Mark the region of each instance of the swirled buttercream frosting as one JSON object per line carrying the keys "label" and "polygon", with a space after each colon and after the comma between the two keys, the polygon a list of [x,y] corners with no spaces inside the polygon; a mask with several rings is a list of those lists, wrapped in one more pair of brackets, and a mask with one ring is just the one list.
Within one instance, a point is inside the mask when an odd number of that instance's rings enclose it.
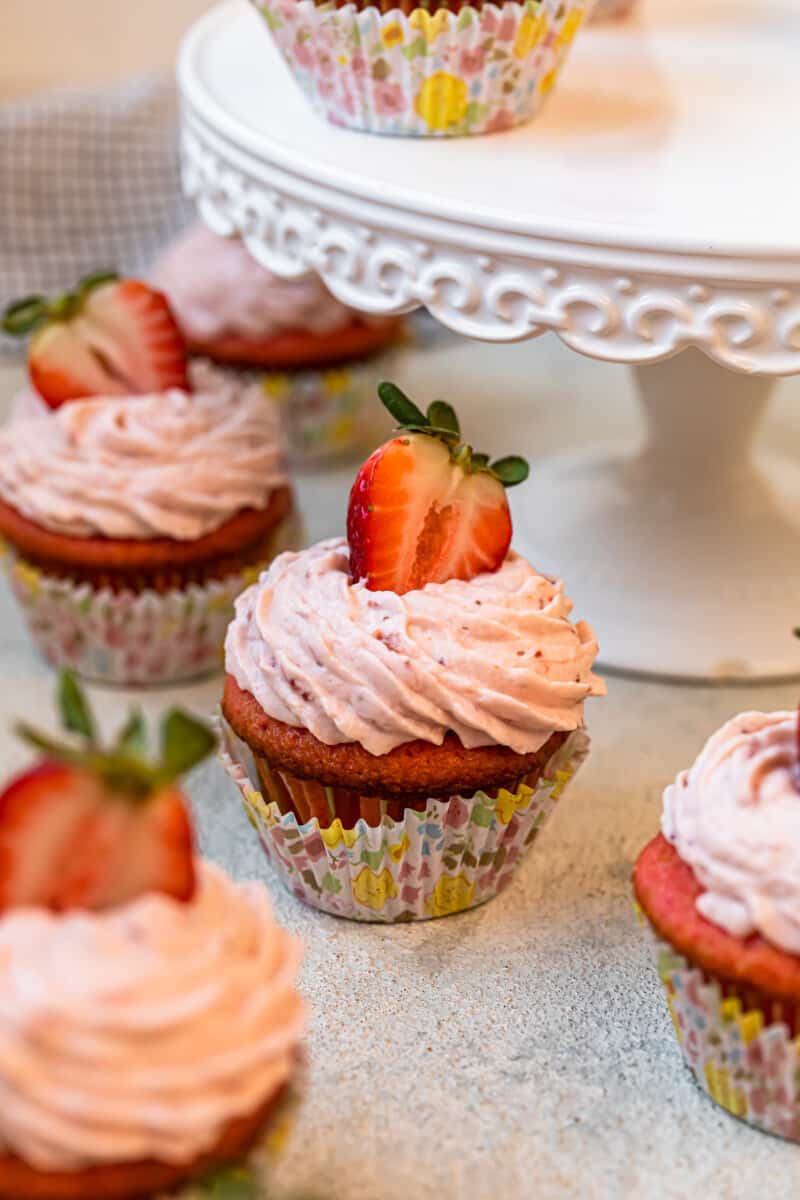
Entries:
{"label": "swirled buttercream frosting", "polygon": [[277,413],[257,385],[241,383],[201,362],[192,368],[193,393],[175,390],[153,395],[76,400],[54,411],[19,398],[10,421],[0,432],[0,498],[33,521],[51,531],[69,536],[143,540],[164,537],[184,541],[195,540],[216,529],[244,508],[265,509],[274,490],[286,482]]}
{"label": "swirled buttercream frosting", "polygon": [[304,1006],[296,990],[301,954],[300,944],[274,923],[266,890],[259,884],[237,884],[209,863],[198,863],[198,891],[188,905],[153,893],[123,907],[98,914],[19,909],[0,919],[0,1153],[12,1153],[41,1171],[76,1170],[95,1165],[150,1159],[182,1165],[212,1147],[229,1121],[255,1112],[288,1081],[304,1022]]}
{"label": "swirled buttercream frosting", "polygon": [[498,744],[523,754],[539,749],[555,731],[573,730],[582,725],[584,700],[605,690],[591,670],[598,648],[589,625],[568,620],[572,606],[559,582],[538,574],[526,560],[512,552],[499,570],[464,582],[431,583],[403,595],[368,590],[364,582],[350,583],[347,541],[335,538],[297,554],[283,554],[240,599],[226,641],[226,668],[241,688],[251,693],[269,716],[294,727],[303,727],[325,744],[358,743],[374,755],[381,755],[410,740],[419,739],[439,745],[451,730],[467,748]]}
{"label": "swirled buttercream frosting", "polygon": [[172,310],[187,340],[201,344],[232,337],[261,342],[287,332],[301,331],[319,335],[331,334],[350,325],[359,315],[336,299],[316,274],[297,280],[283,280],[258,264],[239,239],[218,237],[200,223],[193,226],[169,248],[153,268],[153,282],[168,296]]}
{"label": "swirled buttercream frosting", "polygon": [[692,767],[682,772],[664,794],[662,831],[705,890],[697,897],[697,908],[703,916],[732,935],[745,938],[757,932],[780,949],[800,955],[800,783],[797,769],[796,714],[747,712],[732,719],[711,737]]}

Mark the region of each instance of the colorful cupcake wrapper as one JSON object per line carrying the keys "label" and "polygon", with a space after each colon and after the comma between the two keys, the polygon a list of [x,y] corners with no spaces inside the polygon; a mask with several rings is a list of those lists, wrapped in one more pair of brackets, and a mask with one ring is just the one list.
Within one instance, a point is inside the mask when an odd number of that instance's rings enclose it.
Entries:
{"label": "colorful cupcake wrapper", "polygon": [[655,946],[658,971],[666,992],[668,1007],[685,1062],[700,1087],[723,1109],[757,1128],[794,1141],[800,1141],[800,1003],[774,1000],[709,976],[661,939],[648,924]]}
{"label": "colorful cupcake wrapper", "polygon": [[435,918],[470,909],[489,900],[506,886],[526,849],[533,843],[566,787],[588,754],[589,738],[582,730],[572,734],[550,761],[535,786],[521,784],[514,793],[502,788],[494,800],[481,791],[470,796],[428,801],[423,812],[407,809],[401,821],[385,816],[379,825],[371,826],[360,819],[352,829],[344,828],[337,818],[329,828],[321,828],[317,817],[301,825],[293,813],[282,814],[277,804],[262,793],[252,752],[222,720],[220,758],[241,794],[249,819],[269,860],[287,888],[301,901],[331,914],[356,920],[392,923]]}
{"label": "colorful cupcake wrapper", "polygon": [[253,582],[274,555],[301,544],[299,520],[291,515],[276,530],[269,556],[262,563],[223,579],[160,593],[151,590],[115,592],[49,575],[6,547],[5,561],[13,591],[25,617],[30,633],[43,657],[55,668],[70,667],[84,678],[107,683],[133,685],[151,685],[197,678],[221,669],[224,637],[233,613],[234,599]]}
{"label": "colorful cupcake wrapper", "polygon": [[638,5],[639,0],[597,0],[591,14],[591,19],[599,21],[624,18],[630,15]]}
{"label": "colorful cupcake wrapper", "polygon": [[591,0],[529,0],[462,8],[457,14],[445,9],[380,12],[377,7],[318,5],[312,0],[254,0],[288,65],[315,110],[335,125],[389,135],[442,137],[497,132],[531,120],[554,85],[570,47],[591,5]]}
{"label": "colorful cupcake wrapper", "polygon": [[373,357],[326,369],[311,368],[289,371],[259,371],[254,373],[268,398],[279,406],[288,452],[295,463],[318,462],[348,453],[365,442],[365,428],[369,427],[368,416],[373,405],[378,383],[392,373],[393,350],[388,349]]}

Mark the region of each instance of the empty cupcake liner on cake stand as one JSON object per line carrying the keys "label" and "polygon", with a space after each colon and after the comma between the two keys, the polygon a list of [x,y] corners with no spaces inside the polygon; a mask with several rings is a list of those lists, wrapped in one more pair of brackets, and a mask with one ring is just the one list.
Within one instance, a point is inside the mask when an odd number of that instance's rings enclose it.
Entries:
{"label": "empty cupcake liner on cake stand", "polygon": [[432,12],[405,2],[390,11],[352,5],[318,4],[312,0],[253,0],[298,84],[315,110],[332,124],[373,133],[417,137],[440,137],[499,132],[532,119],[554,86],[571,45],[587,13],[588,0],[531,0],[461,7],[457,13],[441,7]]}
{"label": "empty cupcake liner on cake stand", "polygon": [[401,821],[387,816],[375,827],[360,819],[352,829],[343,827],[340,819],[323,829],[316,817],[301,825],[293,813],[283,814],[277,804],[264,794],[250,749],[221,718],[221,761],[238,789],[247,814],[265,854],[285,886],[301,901],[330,914],[355,920],[390,923],[426,920],[465,911],[488,901],[508,885],[526,850],[530,847],[589,752],[589,738],[582,730],[571,734],[532,786],[521,784],[514,793],[502,788],[495,799],[480,791],[468,797],[455,796],[445,800],[430,800],[423,811],[407,809]]}

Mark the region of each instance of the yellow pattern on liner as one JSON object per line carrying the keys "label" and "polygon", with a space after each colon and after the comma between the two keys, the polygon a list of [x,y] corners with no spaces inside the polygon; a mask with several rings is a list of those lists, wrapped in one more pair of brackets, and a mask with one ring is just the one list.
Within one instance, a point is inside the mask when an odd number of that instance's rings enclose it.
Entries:
{"label": "yellow pattern on liner", "polygon": [[262,382],[262,388],[265,394],[270,398],[274,400],[279,401],[286,399],[291,391],[291,382],[288,375],[280,373],[271,372],[264,375]]}
{"label": "yellow pattern on liner", "polygon": [[443,131],[464,120],[468,106],[468,91],[466,83],[461,78],[443,71],[438,71],[426,78],[415,101],[415,111],[426,123],[430,129]]}
{"label": "yellow pattern on liner", "polygon": [[351,372],[346,368],[329,368],[323,372],[322,378],[327,392],[332,395],[339,395],[345,392],[351,386]]}
{"label": "yellow pattern on liner", "polygon": [[495,804],[495,813],[502,824],[508,825],[515,812],[528,806],[531,798],[534,794],[534,789],[525,784],[521,784],[517,792],[513,793],[506,789],[500,789]]}
{"label": "yellow pattern on liner", "polygon": [[428,44],[432,43],[439,35],[449,29],[451,18],[449,12],[445,9],[440,9],[432,16],[426,9],[418,8],[413,11],[409,18],[409,25],[420,32]]}
{"label": "yellow pattern on liner", "polygon": [[336,818],[328,828],[320,829],[321,836],[325,844],[332,850],[342,843],[349,849],[353,847],[359,835],[356,829],[347,829],[343,827],[340,819]]}
{"label": "yellow pattern on liner", "polygon": [[762,1013],[758,1011],[743,1012],[743,1007],[741,1001],[738,997],[730,997],[721,1001],[720,1006],[720,1016],[727,1022],[737,1023],[744,1043],[748,1044],[759,1034],[764,1026],[764,1018]]}
{"label": "yellow pattern on liner", "polygon": [[38,598],[41,592],[41,573],[39,569],[22,560],[17,560],[13,567],[13,575],[21,584],[27,588],[33,598]]}
{"label": "yellow pattern on liner", "polygon": [[742,1117],[747,1116],[748,1108],[746,1098],[742,1090],[734,1086],[731,1080],[730,1074],[727,1069],[717,1067],[712,1060],[707,1060],[704,1066],[704,1076],[709,1094],[717,1103],[735,1116]]}
{"label": "yellow pattern on liner", "polygon": [[401,23],[394,21],[382,27],[381,34],[381,39],[383,44],[387,49],[402,44],[404,39],[404,31]]}
{"label": "yellow pattern on liner", "polygon": [[527,12],[520,21],[513,50],[514,58],[523,59],[539,44],[546,34],[548,26],[547,17],[542,13],[535,15]]}
{"label": "yellow pattern on liner", "polygon": [[585,14],[583,10],[573,10],[566,18],[558,35],[558,42],[563,46],[567,46],[573,41],[579,30],[583,21]]}
{"label": "yellow pattern on liner", "polygon": [[555,774],[556,782],[551,792],[551,799],[555,800],[559,799],[575,773],[572,769],[563,768],[557,770]]}
{"label": "yellow pattern on liner", "polygon": [[388,900],[396,897],[398,893],[390,869],[386,867],[377,875],[367,867],[365,867],[353,881],[353,893],[357,900],[362,904],[376,911],[381,910],[386,904]]}
{"label": "yellow pattern on liner", "polygon": [[392,861],[396,863],[401,862],[410,847],[408,836],[405,833],[401,841],[393,846],[388,847],[388,854]]}
{"label": "yellow pattern on liner", "polygon": [[427,901],[426,907],[433,917],[440,917],[456,913],[465,910],[472,904],[475,893],[475,886],[463,874],[456,877],[442,876],[438,881],[433,892]]}

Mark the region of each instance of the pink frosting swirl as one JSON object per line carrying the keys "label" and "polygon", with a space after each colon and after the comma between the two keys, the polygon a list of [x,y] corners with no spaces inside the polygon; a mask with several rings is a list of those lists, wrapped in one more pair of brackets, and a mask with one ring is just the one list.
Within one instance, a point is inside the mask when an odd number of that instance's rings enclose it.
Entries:
{"label": "pink frosting swirl", "polygon": [[198,863],[198,892],[188,905],[154,893],[118,909],[98,914],[19,909],[0,919],[0,1152],[15,1154],[37,1169],[56,1171],[151,1158],[182,1165],[212,1147],[229,1121],[254,1112],[287,1082],[305,1022],[304,1006],[296,990],[301,956],[301,945],[274,923],[266,890],[260,884],[236,884],[212,864]]}
{"label": "pink frosting swirl", "polygon": [[307,730],[324,744],[357,743],[376,756],[416,738],[440,745],[448,731],[454,731],[466,748],[498,744],[525,754],[539,749],[554,731],[570,731],[583,726],[583,700],[606,690],[591,670],[598,648],[589,625],[568,620],[572,606],[559,582],[538,574],[527,561],[512,551],[500,569],[466,582],[433,583],[402,595],[368,590],[363,582],[351,585],[348,574],[348,548],[345,539],[331,539],[300,553],[284,553],[239,600],[226,640],[226,666],[241,688],[251,693],[270,717]]}
{"label": "pink frosting swirl", "polygon": [[0,433],[0,497],[32,521],[56,533],[79,537],[103,536],[118,539],[172,538],[183,541],[200,539],[245,508],[265,509],[274,490],[287,482],[277,411],[256,384],[245,384],[200,362],[192,368],[193,394],[175,390],[157,395],[87,399],[71,402],[54,411],[23,397],[17,400],[11,422]]}
{"label": "pink frosting swirl", "polygon": [[174,313],[188,341],[202,344],[228,337],[236,337],[259,342],[289,331],[302,331],[324,336],[346,327],[360,315],[336,299],[316,274],[297,280],[282,280],[259,265],[237,238],[226,239],[213,234],[201,223],[197,223],[175,242],[155,264],[152,274],[154,283],[167,294]]}
{"label": "pink frosting swirl", "polygon": [[697,899],[697,909],[705,918],[741,939],[756,932],[787,953],[800,954],[800,790],[797,771],[796,714],[788,712],[747,712],[732,719],[709,739],[693,766],[664,791],[662,831],[706,890]]}

